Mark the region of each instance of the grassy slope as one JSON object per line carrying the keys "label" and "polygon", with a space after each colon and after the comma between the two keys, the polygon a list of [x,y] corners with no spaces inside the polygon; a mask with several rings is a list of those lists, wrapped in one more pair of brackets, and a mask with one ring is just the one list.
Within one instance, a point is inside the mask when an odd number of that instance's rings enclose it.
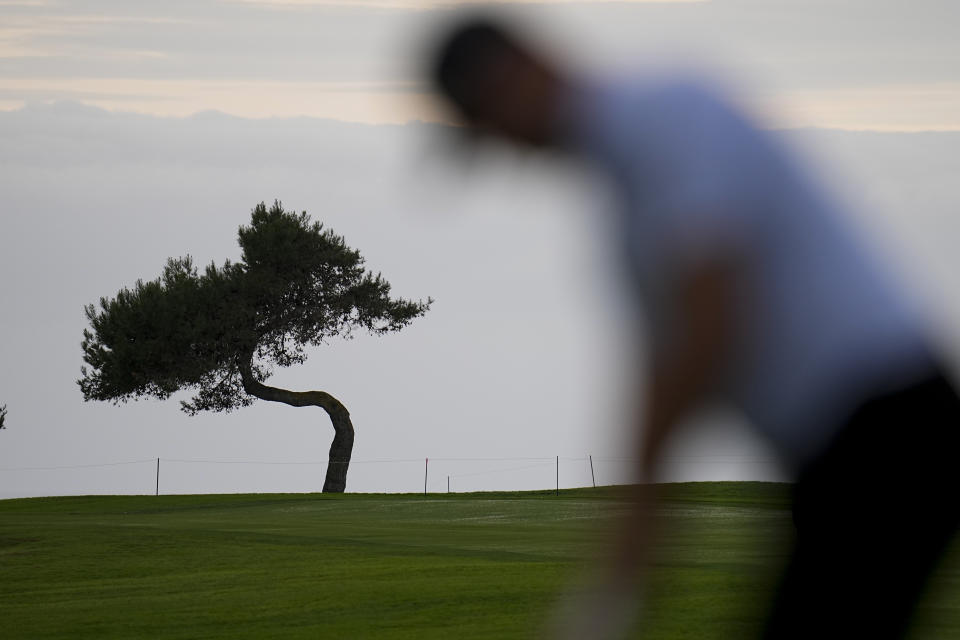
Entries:
{"label": "grassy slope", "polygon": [[[622,508],[616,490],[573,490],[560,493],[417,495],[266,495],[56,498],[0,501],[0,617],[3,637],[50,638],[212,637],[503,638],[532,636],[558,590],[603,541],[603,522]],[[773,582],[769,567],[781,563],[789,529],[785,485],[758,483],[701,483],[668,486],[669,545],[655,569],[646,638],[746,637],[755,627]],[[955,552],[942,573],[939,588],[925,604],[926,613],[935,613],[941,627],[924,624],[918,637],[952,637],[960,627],[960,559]]]}

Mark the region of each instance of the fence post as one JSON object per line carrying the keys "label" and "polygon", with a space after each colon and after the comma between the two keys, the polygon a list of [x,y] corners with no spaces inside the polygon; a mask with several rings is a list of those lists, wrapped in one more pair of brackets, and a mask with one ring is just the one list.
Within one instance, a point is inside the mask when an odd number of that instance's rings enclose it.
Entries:
{"label": "fence post", "polygon": [[556,494],[558,497],[559,493],[559,456],[556,456]]}
{"label": "fence post", "polygon": [[594,468],[592,458],[592,454],[589,456],[591,472],[591,476],[592,480],[593,488],[596,488],[596,484],[594,472]]}
{"label": "fence post", "polygon": [[447,493],[450,493],[450,477],[448,474],[447,479]]}
{"label": "fence post", "polygon": [[427,495],[427,489],[428,467],[428,458],[425,458],[425,466],[424,487],[424,495]]}
{"label": "fence post", "polygon": [[158,456],[157,460],[156,471],[156,483],[155,496],[159,496],[159,483],[160,463],[160,459]]}

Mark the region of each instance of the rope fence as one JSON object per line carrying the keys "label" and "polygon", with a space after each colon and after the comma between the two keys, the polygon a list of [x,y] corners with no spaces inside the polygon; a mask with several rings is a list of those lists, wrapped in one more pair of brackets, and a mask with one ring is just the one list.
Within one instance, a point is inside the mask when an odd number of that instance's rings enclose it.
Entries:
{"label": "rope fence", "polygon": [[[147,458],[145,459],[64,465],[0,467],[0,498],[52,495],[239,493],[285,493],[316,492],[321,490],[329,460],[292,460]],[[452,492],[537,490],[624,484],[632,482],[639,463],[632,457],[587,455],[576,457],[447,457],[354,459],[349,461],[348,491],[369,493]],[[772,471],[778,468],[776,461],[742,455],[719,454],[676,456],[667,461],[675,466],[701,467]]]}

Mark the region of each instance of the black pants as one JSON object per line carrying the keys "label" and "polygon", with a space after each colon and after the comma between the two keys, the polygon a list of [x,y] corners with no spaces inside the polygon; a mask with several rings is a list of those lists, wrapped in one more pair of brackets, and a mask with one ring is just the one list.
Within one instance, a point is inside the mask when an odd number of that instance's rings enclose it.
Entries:
{"label": "black pants", "polygon": [[769,640],[788,638],[903,638],[916,603],[927,580],[960,523],[960,400],[949,382],[940,374],[905,389],[868,400],[852,415],[825,454],[802,472],[796,485],[793,510],[797,544],[778,592],[764,638]]}

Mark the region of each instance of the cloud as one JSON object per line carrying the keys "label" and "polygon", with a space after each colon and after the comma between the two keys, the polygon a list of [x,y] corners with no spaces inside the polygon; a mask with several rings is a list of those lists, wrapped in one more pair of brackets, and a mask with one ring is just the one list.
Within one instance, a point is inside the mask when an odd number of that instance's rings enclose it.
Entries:
{"label": "cloud", "polygon": [[[439,117],[423,94],[417,54],[452,5],[432,2],[335,2],[289,5],[203,0],[157,4],[103,0],[91,3],[59,3],[41,7],[27,4],[6,7],[0,30],[0,108],[15,108],[35,99],[84,99],[103,107],[177,116],[209,108],[245,116],[288,116],[300,114],[364,121],[398,122]],[[832,2],[730,0],[722,3],[646,2],[501,2],[504,14],[536,28],[548,45],[583,69],[633,68],[689,64],[711,67],[745,85],[744,97],[766,111],[780,125],[914,130],[960,127],[958,101],[960,42],[952,31],[960,16],[960,5],[946,0],[921,0],[908,11],[892,0]]]}
{"label": "cloud", "polygon": [[342,6],[365,7],[401,10],[430,10],[466,7],[492,7],[534,5],[562,5],[566,4],[593,5],[618,3],[647,4],[682,4],[710,2],[713,0],[488,0],[482,3],[475,0],[227,0],[234,3],[259,5],[267,7],[288,9],[293,8]]}
{"label": "cloud", "polygon": [[803,89],[783,91],[756,90],[751,97],[755,110],[774,125],[798,127],[826,127],[836,129],[886,131],[960,131],[960,82],[885,85],[829,89]]}

